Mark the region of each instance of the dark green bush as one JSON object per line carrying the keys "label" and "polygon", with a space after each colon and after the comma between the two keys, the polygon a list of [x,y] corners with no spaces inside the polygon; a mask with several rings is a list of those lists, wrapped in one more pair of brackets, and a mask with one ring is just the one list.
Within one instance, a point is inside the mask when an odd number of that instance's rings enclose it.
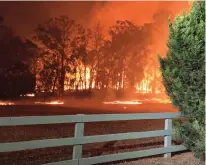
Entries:
{"label": "dark green bush", "polygon": [[159,57],[160,66],[162,73],[164,86],[165,86],[167,93],[171,100],[173,105],[177,107],[180,111],[186,118],[183,122],[179,124],[179,131],[181,138],[189,149],[194,152],[196,157],[202,160],[206,159],[205,158],[205,2],[201,1],[200,2],[196,1],[197,2],[193,2],[190,12],[180,15],[176,17],[173,24],[169,21],[169,28],[168,51],[165,58]]}

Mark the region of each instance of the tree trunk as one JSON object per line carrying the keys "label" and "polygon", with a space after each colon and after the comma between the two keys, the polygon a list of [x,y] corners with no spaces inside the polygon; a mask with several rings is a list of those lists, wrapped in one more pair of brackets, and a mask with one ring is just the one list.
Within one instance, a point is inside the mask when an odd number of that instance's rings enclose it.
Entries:
{"label": "tree trunk", "polygon": [[84,83],[85,89],[84,87],[85,91],[87,87],[87,83],[86,74],[87,76],[86,69],[86,65],[84,65],[84,77],[85,81]]}
{"label": "tree trunk", "polygon": [[56,84],[58,77],[57,79],[58,76],[56,74],[54,81],[52,89],[52,92],[56,91],[55,90]]}
{"label": "tree trunk", "polygon": [[152,94],[156,94],[156,86],[157,76],[155,70],[154,72],[154,79],[152,85]]}
{"label": "tree trunk", "polygon": [[62,53],[61,58],[61,68],[60,72],[59,87],[59,100],[62,100],[63,99],[64,91],[64,85],[66,70],[65,72],[64,61],[64,56],[65,58],[64,53]]}
{"label": "tree trunk", "polygon": [[91,92],[93,80],[93,66],[90,70],[90,74],[89,85],[89,89]]}
{"label": "tree trunk", "polygon": [[78,86],[77,83],[78,85],[77,78],[77,72],[75,68],[75,77],[74,84],[74,88],[77,92],[78,88]]}
{"label": "tree trunk", "polygon": [[122,76],[122,87],[124,93],[125,87],[125,63],[123,61],[123,69],[122,73],[123,71]]}
{"label": "tree trunk", "polygon": [[63,98],[64,93],[64,89],[65,75],[65,71],[63,68],[61,72],[60,86],[60,91],[59,100],[62,100]]}

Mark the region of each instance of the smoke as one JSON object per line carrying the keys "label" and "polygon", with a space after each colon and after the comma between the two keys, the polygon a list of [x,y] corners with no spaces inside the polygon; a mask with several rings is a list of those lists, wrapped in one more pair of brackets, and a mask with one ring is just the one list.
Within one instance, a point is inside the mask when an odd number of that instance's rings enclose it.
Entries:
{"label": "smoke", "polygon": [[20,37],[26,38],[33,35],[33,31],[37,26],[39,24],[43,23],[51,17],[62,15],[69,15],[73,19],[80,23],[86,27],[94,27],[97,22],[99,22],[103,25],[106,30],[116,22],[116,20],[130,20],[135,24],[141,26],[145,24],[153,23],[152,28],[149,28],[151,32],[147,34],[152,34],[145,37],[151,37],[154,43],[152,47],[154,53],[165,54],[166,48],[165,44],[167,40],[168,36],[168,16],[173,17],[177,14],[189,8],[190,4],[186,1],[182,2],[175,1],[167,2],[163,2],[154,1],[150,2],[146,1],[126,2],[106,2],[101,2],[0,2],[0,16],[3,16],[5,20],[5,23],[11,26],[16,34],[22,36]]}
{"label": "smoke", "polygon": [[[168,24],[168,18],[170,17],[172,21],[176,15],[180,14],[184,11],[187,11],[190,7],[190,3],[185,1],[183,2],[174,1],[172,2],[166,1],[168,2],[160,2],[156,1],[150,2],[140,2],[105,2],[104,4],[96,3],[93,7],[90,13],[90,17],[89,21],[88,26],[93,27],[98,21],[107,29],[114,24],[115,24],[116,20],[128,20],[139,26],[147,26],[147,37],[151,38],[152,45],[148,45],[150,49],[150,53],[147,60],[148,66],[145,67],[145,73],[147,73],[147,69],[156,69],[153,71],[157,72],[159,65],[157,54],[164,56],[166,55],[167,47],[166,43],[168,39],[168,31],[169,33]],[[152,82],[152,87],[155,86],[155,89],[159,84],[159,89],[163,88],[160,77]],[[144,77],[147,78],[149,77]]]}
{"label": "smoke", "polygon": [[168,36],[168,17],[174,18],[174,16],[184,11],[189,9],[190,3],[186,1],[182,2],[174,1],[161,2],[157,1],[147,2],[149,1],[141,2],[131,2],[106,2],[102,3],[96,2],[93,6],[89,16],[90,17],[88,25],[89,27],[93,27],[98,21],[107,29],[114,24],[116,20],[127,20],[131,21],[135,24],[141,26],[147,24],[151,24],[149,29],[147,29],[151,31],[147,34],[151,35],[145,37],[151,37],[153,44],[151,48],[155,54],[159,53],[164,56],[167,48],[165,43],[166,43]]}
{"label": "smoke", "polygon": [[56,17],[60,15],[68,15],[73,19],[86,26],[86,24],[88,21],[88,16],[92,7],[92,5],[95,3],[91,2],[0,2],[0,16],[3,16],[6,24],[12,27],[16,35],[20,35],[21,37],[26,38],[32,35],[33,34],[33,30],[37,27],[38,24],[41,24],[46,21],[50,18],[52,17]]}
{"label": "smoke", "polygon": [[147,2],[149,1],[141,2],[131,2],[127,1],[129,2],[103,2],[105,3],[96,2],[91,9],[89,22],[90,26],[99,21],[104,25],[108,27],[114,24],[116,20],[124,20],[126,19],[131,21],[137,24],[138,25],[142,25],[146,23],[152,23],[150,22],[160,21],[157,19],[166,19],[167,21],[168,15],[162,15],[158,18],[154,18],[155,15],[161,11],[166,11],[169,15],[173,16],[189,7],[189,2],[185,1],[185,2],[172,1],[174,2],[167,1],[167,2],[162,1],[162,2],[157,1]]}

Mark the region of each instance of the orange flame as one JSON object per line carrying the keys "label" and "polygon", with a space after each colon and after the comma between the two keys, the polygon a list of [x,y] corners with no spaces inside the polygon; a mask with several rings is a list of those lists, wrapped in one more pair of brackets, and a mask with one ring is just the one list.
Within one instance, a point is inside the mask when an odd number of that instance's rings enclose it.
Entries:
{"label": "orange flame", "polygon": [[58,101],[51,101],[49,102],[35,102],[35,104],[45,104],[56,105],[61,104],[59,105],[64,104],[64,102]]}
{"label": "orange flame", "polygon": [[143,104],[139,101],[136,100],[132,101],[120,101],[106,102],[102,102],[105,104],[127,104],[125,105],[132,104],[134,105],[139,104]]}
{"label": "orange flame", "polygon": [[0,101],[0,105],[14,105],[14,103],[12,102],[4,101]]}
{"label": "orange flame", "polygon": [[[85,68],[82,66],[77,68],[77,71],[76,75],[72,75],[68,74],[66,76],[68,79],[69,77],[72,78],[76,79],[75,83],[74,81],[74,85],[72,88],[66,81],[65,84],[65,90],[72,89],[74,90],[76,87],[77,85],[78,87],[78,89],[81,90],[85,89],[89,89],[90,79],[90,68],[88,67]],[[94,80],[92,83],[92,88],[94,88]]]}

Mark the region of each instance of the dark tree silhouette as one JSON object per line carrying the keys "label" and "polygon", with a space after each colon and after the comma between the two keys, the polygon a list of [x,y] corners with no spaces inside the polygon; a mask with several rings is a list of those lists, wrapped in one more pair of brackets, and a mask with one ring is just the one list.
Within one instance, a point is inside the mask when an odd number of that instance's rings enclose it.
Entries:
{"label": "dark tree silhouette", "polygon": [[[49,84],[53,83],[53,86],[57,86],[58,95],[59,99],[61,99],[63,95],[64,91],[64,85],[66,73],[68,73],[72,72],[72,66],[74,62],[77,57],[75,56],[77,55],[73,49],[75,48],[73,47],[80,47],[82,42],[85,31],[83,27],[80,25],[75,23],[75,21],[71,19],[67,16],[59,16],[61,17],[56,17],[51,19],[45,23],[41,25],[40,24],[36,30],[36,35],[34,38],[38,41],[39,41],[41,45],[44,49],[43,57],[44,65],[44,69],[42,74],[44,79],[49,82]],[[54,80],[49,80],[45,77],[50,76]]]}
{"label": "dark tree silhouette", "polygon": [[[0,54],[1,58],[0,63],[0,97],[17,97],[23,94],[30,92],[34,92],[35,88],[35,77],[34,73],[32,73],[29,66],[32,66],[32,61],[33,61],[30,53],[28,53],[28,45],[24,42],[22,40],[19,36],[14,35],[12,30],[2,22],[0,26]],[[26,83],[23,82],[28,82]]]}

